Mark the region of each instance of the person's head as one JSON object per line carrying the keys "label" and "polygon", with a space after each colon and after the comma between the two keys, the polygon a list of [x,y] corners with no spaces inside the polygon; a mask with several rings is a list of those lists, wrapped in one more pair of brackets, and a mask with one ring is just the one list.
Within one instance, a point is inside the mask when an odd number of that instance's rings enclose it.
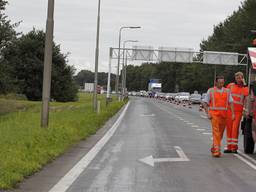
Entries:
{"label": "person's head", "polygon": [[221,88],[224,86],[225,81],[224,76],[220,76],[222,75],[218,76],[217,75],[215,82],[216,87]]}
{"label": "person's head", "polygon": [[240,85],[244,85],[245,81],[244,83],[244,76],[242,72],[239,72],[235,73],[235,79],[236,83]]}

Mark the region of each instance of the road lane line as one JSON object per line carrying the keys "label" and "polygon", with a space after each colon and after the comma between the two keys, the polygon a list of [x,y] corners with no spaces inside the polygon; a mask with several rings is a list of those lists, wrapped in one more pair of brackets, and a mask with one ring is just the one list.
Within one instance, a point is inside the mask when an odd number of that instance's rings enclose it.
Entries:
{"label": "road lane line", "polygon": [[205,131],[205,129],[197,129],[197,131]]}
{"label": "road lane line", "polygon": [[212,133],[208,132],[204,132],[203,135],[212,135]]}
{"label": "road lane line", "polygon": [[254,164],[250,162],[242,156],[239,154],[234,154],[234,156],[235,156],[242,161],[255,170],[256,170],[256,165],[254,165]]}
{"label": "road lane line", "polygon": [[238,153],[251,161],[256,165],[256,160],[251,157],[243,152],[239,150],[238,149]]}
{"label": "road lane line", "polygon": [[200,126],[196,125],[193,125],[192,128],[198,128]]}
{"label": "road lane line", "polygon": [[111,128],[98,142],[79,162],[63,177],[60,180],[53,188],[51,188],[49,192],[64,192],[68,190],[73,183],[88,166],[91,162],[101,150],[114,134],[121,122],[130,104],[130,102],[128,102],[128,103],[123,111],[117,120]]}
{"label": "road lane line", "polygon": [[200,115],[200,117],[204,119],[208,119],[208,117],[204,115]]}

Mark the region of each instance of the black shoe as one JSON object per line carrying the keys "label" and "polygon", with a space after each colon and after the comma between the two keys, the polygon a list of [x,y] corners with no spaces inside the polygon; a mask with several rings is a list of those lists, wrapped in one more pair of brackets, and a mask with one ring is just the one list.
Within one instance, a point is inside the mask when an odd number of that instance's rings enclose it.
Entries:
{"label": "black shoe", "polygon": [[232,150],[232,154],[233,153],[237,154],[238,153],[237,150]]}
{"label": "black shoe", "polygon": [[233,153],[233,151],[231,150],[226,149],[225,151],[224,149],[224,153]]}

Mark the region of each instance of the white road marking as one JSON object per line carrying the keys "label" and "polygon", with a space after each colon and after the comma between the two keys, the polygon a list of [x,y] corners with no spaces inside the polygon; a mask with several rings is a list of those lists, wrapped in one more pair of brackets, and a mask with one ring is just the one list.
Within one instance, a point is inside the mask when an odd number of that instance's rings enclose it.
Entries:
{"label": "white road marking", "polygon": [[189,125],[193,125],[193,123],[186,123]]}
{"label": "white road marking", "polygon": [[153,114],[143,114],[139,116],[143,117],[155,117],[157,115]]}
{"label": "white road marking", "polygon": [[179,156],[179,158],[156,158],[154,159],[152,155],[139,160],[141,161],[141,162],[151,166],[154,167],[155,163],[168,162],[187,162],[191,160],[186,156],[184,152],[179,146],[176,146],[174,147]]}
{"label": "white road marking", "polygon": [[73,183],[88,166],[91,162],[101,150],[114,134],[121,122],[130,104],[130,102],[129,102],[115,123],[109,131],[103,136],[101,140],[99,140],[97,144],[77,163],[66,175],[62,177],[58,183],[52,188],[51,188],[49,192],[64,192],[68,190],[68,189]]}
{"label": "white road marking", "polygon": [[242,161],[248,165],[255,170],[256,170],[256,165],[254,165],[254,164],[250,162],[241,155],[239,154],[234,154],[234,156],[235,156]]}
{"label": "white road marking", "polygon": [[197,129],[197,131],[205,131],[205,129]]}
{"label": "white road marking", "polygon": [[203,135],[212,135],[212,133],[208,132],[204,132]]}
{"label": "white road marking", "polygon": [[201,118],[208,119],[208,117],[204,115],[200,115]]}
{"label": "white road marking", "polygon": [[243,156],[250,160],[251,161],[256,165],[256,160],[251,157],[243,152],[239,150],[238,149],[238,153]]}
{"label": "white road marking", "polygon": [[198,128],[200,126],[196,125],[193,125],[192,128]]}

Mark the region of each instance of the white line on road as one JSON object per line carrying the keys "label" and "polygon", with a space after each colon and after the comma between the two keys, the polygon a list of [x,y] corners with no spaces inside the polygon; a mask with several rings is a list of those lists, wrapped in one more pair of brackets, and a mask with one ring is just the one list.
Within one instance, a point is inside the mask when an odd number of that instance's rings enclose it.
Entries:
{"label": "white line on road", "polygon": [[200,126],[196,125],[193,125],[192,128],[198,128]]}
{"label": "white line on road", "polygon": [[189,125],[193,125],[193,123],[186,123]]}
{"label": "white line on road", "polygon": [[212,133],[208,132],[204,132],[203,135],[212,135]]}
{"label": "white line on road", "polygon": [[208,119],[208,117],[204,115],[200,115],[201,118]]}
{"label": "white line on road", "polygon": [[239,150],[238,149],[238,153],[243,156],[250,160],[251,161],[256,165],[256,160],[251,157],[243,152]]}
{"label": "white line on road", "polygon": [[256,165],[254,165],[254,164],[250,162],[241,155],[239,154],[234,154],[234,156],[235,156],[242,161],[248,165],[255,170],[256,170]]}
{"label": "white line on road", "polygon": [[155,117],[155,114],[141,114],[143,115],[139,115],[142,117]]}
{"label": "white line on road", "polygon": [[60,180],[49,192],[65,192],[73,183],[87,167],[90,163],[96,156],[105,145],[110,139],[114,134],[121,122],[129,106],[130,102],[129,102],[113,126],[109,130],[87,154],[64,176]]}
{"label": "white line on road", "polygon": [[197,131],[205,131],[205,129],[197,129]]}

